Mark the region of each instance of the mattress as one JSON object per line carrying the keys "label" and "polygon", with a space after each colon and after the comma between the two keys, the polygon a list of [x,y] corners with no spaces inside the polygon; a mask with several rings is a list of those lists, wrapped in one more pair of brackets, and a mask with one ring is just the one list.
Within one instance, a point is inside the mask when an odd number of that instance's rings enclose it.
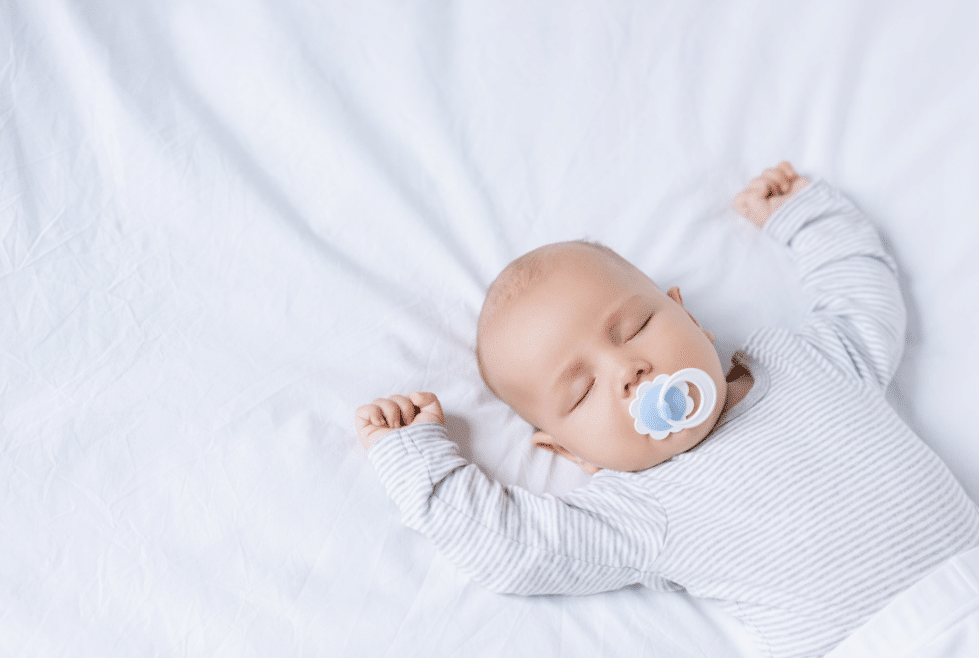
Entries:
{"label": "mattress", "polygon": [[898,263],[909,316],[905,356],[887,396],[906,422],[942,457],[973,499],[979,501],[979,438],[974,421],[979,367],[979,223],[975,207],[979,166],[979,5],[970,2],[556,1],[131,0],[124,2],[9,0],[0,5],[0,599],[0,656],[550,656],[751,657],[746,631],[713,602],[635,588],[586,597],[510,597],[483,590],[398,519],[353,431],[354,408],[395,391],[430,390],[440,395],[451,434],[468,458],[501,483],[560,495],[589,481],[577,467],[531,445],[531,428],[483,386],[474,357],[475,323],[486,288],[505,263],[540,244],[574,238],[596,239],[620,252],[664,286],[679,285],[688,309],[716,335],[723,362],[759,326],[792,326],[802,311],[794,265],[779,248],[731,209],[730,200],[755,174],[781,160],[843,189],[872,218]]}

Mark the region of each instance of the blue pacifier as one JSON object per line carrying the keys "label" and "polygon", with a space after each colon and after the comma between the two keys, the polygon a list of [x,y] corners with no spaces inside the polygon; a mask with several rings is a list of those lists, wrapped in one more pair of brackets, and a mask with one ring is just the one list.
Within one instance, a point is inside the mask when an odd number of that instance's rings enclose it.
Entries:
{"label": "blue pacifier", "polygon": [[[685,368],[670,376],[661,373],[652,381],[643,382],[637,389],[635,398],[630,404],[629,413],[635,420],[635,430],[641,434],[647,434],[657,440],[663,440],[670,434],[699,425],[707,419],[713,410],[717,400],[716,387],[711,377],[705,372],[696,368]],[[694,403],[689,394],[689,384],[693,385],[699,390],[701,397],[699,408],[694,413]]]}

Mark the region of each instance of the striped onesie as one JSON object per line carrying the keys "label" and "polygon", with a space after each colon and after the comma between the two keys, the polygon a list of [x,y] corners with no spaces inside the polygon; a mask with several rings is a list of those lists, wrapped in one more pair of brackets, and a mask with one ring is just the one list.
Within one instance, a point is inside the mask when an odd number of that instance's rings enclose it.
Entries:
{"label": "striped onesie", "polygon": [[949,558],[979,544],[979,511],[938,457],[900,419],[883,397],[903,350],[905,316],[892,259],[884,251],[875,230],[846,198],[824,182],[814,182],[787,202],[766,223],[764,231],[790,249],[797,262],[809,309],[798,330],[764,329],[753,334],[734,360],[751,372],[755,383],[745,398],[722,415],[711,434],[696,447],[644,472],[599,471],[588,484],[565,496],[533,495],[518,487],[504,487],[464,460],[440,424],[420,424],[387,433],[368,453],[386,489],[401,511],[404,524],[427,535],[457,565],[492,591],[519,594],[590,594],[637,584],[719,600],[753,632],[762,656],[823,656],[897,594]]}

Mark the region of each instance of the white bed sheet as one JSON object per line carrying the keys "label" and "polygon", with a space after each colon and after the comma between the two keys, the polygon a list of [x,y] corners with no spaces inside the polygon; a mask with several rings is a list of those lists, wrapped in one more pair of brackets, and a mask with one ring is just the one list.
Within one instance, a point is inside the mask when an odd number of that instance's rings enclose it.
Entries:
{"label": "white bed sheet", "polygon": [[900,594],[828,654],[827,658],[969,658],[979,655],[979,548],[974,548],[952,558]]}
{"label": "white bed sheet", "polygon": [[979,501],[979,439],[974,422],[979,366],[979,228],[975,197],[979,178],[979,5],[971,2],[646,2],[639,0],[412,2],[267,0],[8,0],[0,5],[0,622],[0,656],[751,656],[743,630],[710,603],[634,589],[583,598],[496,596],[469,582],[422,537],[402,527],[352,432],[352,412],[357,405],[394,391],[437,391],[464,452],[502,482],[557,494],[586,482],[583,473],[529,446],[530,429],[481,385],[472,354],[475,321],[486,285],[510,259],[544,242],[588,236],[614,247],[664,285],[680,284],[689,309],[718,336],[724,358],[758,325],[793,323],[799,312],[791,262],[728,208],[728,201],[753,174],[783,159],[846,190],[875,220],[901,267],[909,311],[908,350],[889,395],[901,413]]}

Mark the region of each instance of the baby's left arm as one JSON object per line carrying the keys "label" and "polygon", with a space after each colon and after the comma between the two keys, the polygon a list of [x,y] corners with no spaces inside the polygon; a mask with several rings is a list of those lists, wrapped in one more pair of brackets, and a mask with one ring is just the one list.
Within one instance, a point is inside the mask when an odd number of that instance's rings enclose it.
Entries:
{"label": "baby's left arm", "polygon": [[896,263],[884,249],[876,230],[863,214],[846,196],[822,181],[812,183],[796,174],[789,163],[781,163],[778,168],[767,170],[735,199],[735,207],[779,243],[788,247],[797,263],[808,308],[798,335],[820,352],[833,367],[844,374],[853,375],[881,389],[887,386],[895,371],[903,351],[906,316],[897,277]]}
{"label": "baby's left arm", "polygon": [[733,203],[737,211],[762,229],[770,216],[791,197],[811,183],[809,179],[799,176],[790,163],[783,161],[776,167],[765,170],[761,175],[753,179],[743,191],[736,196]]}

